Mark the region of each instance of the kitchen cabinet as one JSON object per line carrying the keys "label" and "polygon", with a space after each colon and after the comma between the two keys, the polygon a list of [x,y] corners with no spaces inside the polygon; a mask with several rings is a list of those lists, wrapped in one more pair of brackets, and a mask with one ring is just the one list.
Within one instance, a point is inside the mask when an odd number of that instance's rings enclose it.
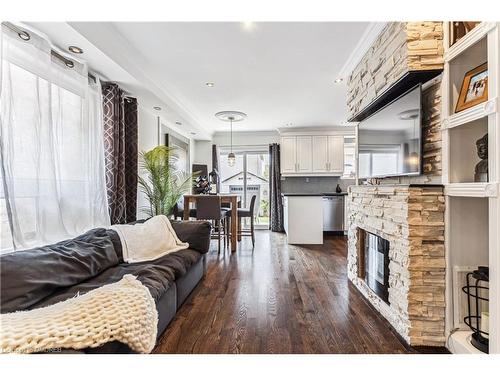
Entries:
{"label": "kitchen cabinet", "polygon": [[343,174],[344,162],[344,136],[328,136],[328,172]]}
{"label": "kitchen cabinet", "polygon": [[281,174],[296,174],[294,173],[302,174],[312,172],[312,165],[313,161],[312,156],[313,155],[312,148],[312,136],[288,136],[286,137],[281,137]]}
{"label": "kitchen cabinet", "polygon": [[289,220],[288,219],[288,199],[285,195],[283,198],[283,204],[284,222],[284,227],[285,233],[289,234],[287,233],[289,232],[288,225]]}
{"label": "kitchen cabinet", "polygon": [[292,244],[323,244],[323,201],[322,196],[283,196],[284,218],[284,227],[287,237],[287,243]]}
{"label": "kitchen cabinet", "polygon": [[328,151],[329,145],[328,136],[312,136],[312,147],[313,151],[312,156],[313,161],[312,172],[317,173],[324,173],[328,172]]}
{"label": "kitchen cabinet", "polygon": [[288,137],[281,137],[280,154],[281,152],[281,174],[293,173],[297,172],[296,171],[296,156],[297,152],[296,145],[296,137],[292,136]]}
{"label": "kitchen cabinet", "polygon": [[312,157],[313,153],[312,144],[312,136],[297,136],[296,139],[296,160],[297,164],[296,171],[299,173],[303,173],[312,172]]}
{"label": "kitchen cabinet", "polygon": [[328,132],[324,134],[313,134],[283,135],[281,138],[281,172],[283,176],[341,176],[344,171],[344,131],[337,135],[336,132]]}

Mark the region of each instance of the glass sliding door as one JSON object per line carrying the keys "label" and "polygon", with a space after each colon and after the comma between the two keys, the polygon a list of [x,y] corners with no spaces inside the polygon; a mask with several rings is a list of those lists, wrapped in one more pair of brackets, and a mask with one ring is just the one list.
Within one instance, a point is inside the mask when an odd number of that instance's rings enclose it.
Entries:
{"label": "glass sliding door", "polygon": [[[265,147],[241,150],[233,150],[236,157],[236,164],[232,167],[228,167],[227,158],[229,151],[222,149],[220,157],[221,181],[221,192],[241,195],[241,207],[249,208],[252,197],[256,195],[255,204],[255,227],[261,229],[268,229],[269,217],[269,154]],[[242,223],[244,227],[248,227],[251,222],[245,218]]]}

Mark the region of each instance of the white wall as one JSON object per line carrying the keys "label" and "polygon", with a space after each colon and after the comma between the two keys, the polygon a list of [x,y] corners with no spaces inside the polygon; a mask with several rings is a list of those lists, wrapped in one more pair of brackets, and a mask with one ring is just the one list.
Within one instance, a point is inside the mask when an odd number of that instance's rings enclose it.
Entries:
{"label": "white wall", "polygon": [[153,148],[158,145],[158,116],[154,114],[139,106],[138,111],[138,146],[139,152],[143,151],[147,151]]}
{"label": "white wall", "polygon": [[[158,114],[153,112],[146,108],[139,106],[138,111],[138,152],[148,151],[155,147],[159,144],[159,118]],[[191,168],[196,152],[195,143],[193,139],[187,136],[182,132],[168,125],[167,121],[161,118],[162,127],[161,132],[161,142],[163,145],[164,139],[164,135],[167,131],[180,139],[189,143],[189,159],[189,168]],[[142,208],[147,205],[147,200],[146,198],[139,188],[137,198],[137,218],[142,219],[148,217],[142,212]],[[210,168],[211,166],[211,142],[206,141],[210,143],[208,160],[210,161]],[[139,162],[139,174],[140,172],[140,159]]]}
{"label": "white wall", "polygon": [[206,164],[209,172],[212,170],[212,141],[197,140],[194,142],[194,154],[192,159],[194,164]]}
{"label": "white wall", "polygon": [[[140,105],[138,108],[138,151],[141,152],[150,150],[158,145],[158,116],[142,107]],[[147,200],[140,188],[138,188],[137,199],[137,219],[143,219],[147,217],[142,211],[143,207],[147,205]],[[139,156],[139,174],[140,172],[140,165],[141,161]]]}
{"label": "white wall", "polygon": [[[259,132],[233,132],[233,145],[240,146],[244,146],[267,145],[271,143],[279,143],[280,139],[279,133],[276,131],[261,131]],[[213,142],[219,146],[230,146],[230,132],[216,132],[213,137]],[[236,125],[233,125],[233,129]]]}

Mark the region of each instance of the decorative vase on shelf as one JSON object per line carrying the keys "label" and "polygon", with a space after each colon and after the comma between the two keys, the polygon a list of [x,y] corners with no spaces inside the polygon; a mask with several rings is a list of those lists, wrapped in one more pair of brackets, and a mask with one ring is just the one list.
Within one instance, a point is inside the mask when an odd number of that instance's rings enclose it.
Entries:
{"label": "decorative vase on shelf", "polygon": [[339,184],[337,184],[336,189],[336,193],[341,193],[342,191],[342,190]]}

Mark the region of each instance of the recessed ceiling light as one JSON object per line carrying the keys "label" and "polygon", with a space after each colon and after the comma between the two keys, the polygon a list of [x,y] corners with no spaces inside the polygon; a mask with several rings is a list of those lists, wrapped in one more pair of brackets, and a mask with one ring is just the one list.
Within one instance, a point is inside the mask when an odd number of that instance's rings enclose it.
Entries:
{"label": "recessed ceiling light", "polygon": [[198,133],[194,132],[190,132],[191,135],[196,135]]}
{"label": "recessed ceiling light", "polygon": [[242,22],[242,25],[245,30],[250,31],[254,29],[255,27],[255,23],[253,22]]}
{"label": "recessed ceiling light", "polygon": [[74,46],[70,46],[69,45],[68,50],[71,52],[75,54],[82,54],[83,52],[83,51],[80,47]]}
{"label": "recessed ceiling light", "polygon": [[207,82],[204,84],[208,87],[214,87],[215,85],[215,83],[211,82]]}
{"label": "recessed ceiling light", "polygon": [[157,106],[154,106],[153,109],[159,111],[161,110],[161,107]]}
{"label": "recessed ceiling light", "polygon": [[179,126],[183,124],[182,123],[178,121],[176,121],[175,124]]}
{"label": "recessed ceiling light", "polygon": [[335,85],[336,84],[340,84],[339,83],[343,82],[343,78],[340,77],[334,80]]}

